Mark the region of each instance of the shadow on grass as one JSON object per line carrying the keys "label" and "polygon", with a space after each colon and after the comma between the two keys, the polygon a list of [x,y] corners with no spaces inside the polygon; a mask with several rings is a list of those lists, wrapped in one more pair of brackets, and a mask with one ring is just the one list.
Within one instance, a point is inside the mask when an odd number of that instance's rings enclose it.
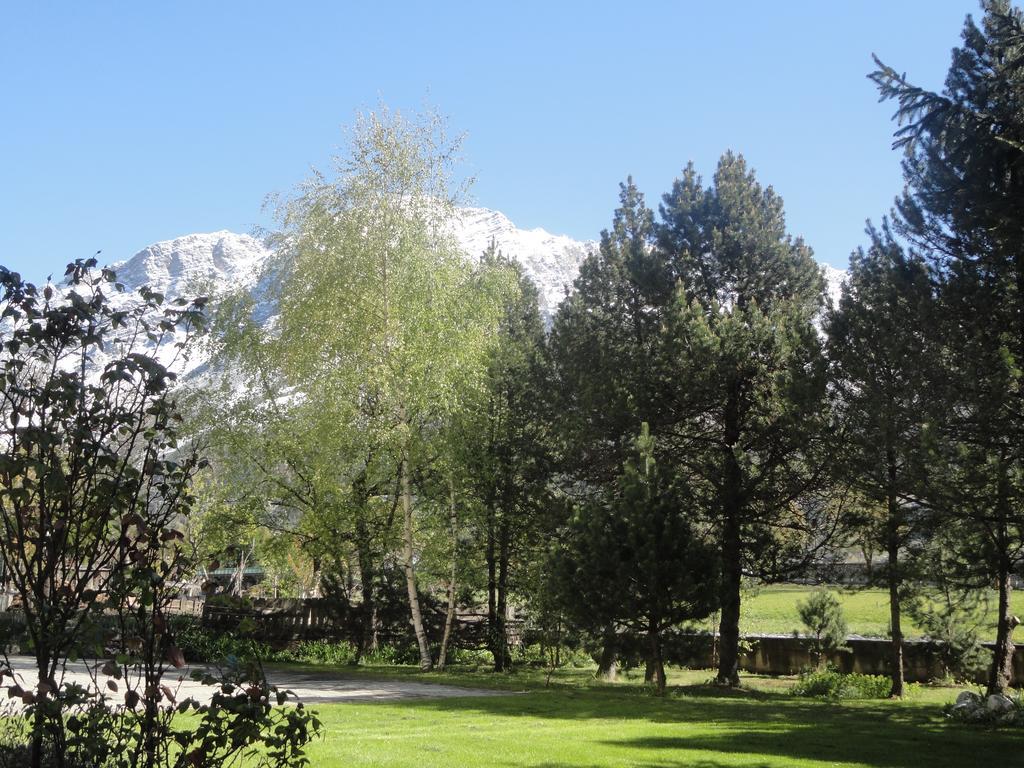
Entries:
{"label": "shadow on grass", "polygon": [[[525,717],[571,721],[594,720],[641,721],[679,726],[673,732],[620,738],[604,738],[598,743],[637,751],[638,764],[654,768],[735,765],[737,756],[745,766],[786,765],[797,758],[831,763],[857,763],[886,768],[939,768],[970,765],[1016,765],[1024,748],[1024,733],[976,729],[945,722],[935,706],[884,702],[863,702],[845,705],[796,698],[782,693],[724,690],[708,686],[691,686],[677,689],[664,699],[606,689],[537,691],[525,696],[411,701],[401,706],[438,715],[474,712],[501,717]],[[731,758],[722,764],[692,752],[714,752]],[[542,768],[562,768],[556,762]]]}

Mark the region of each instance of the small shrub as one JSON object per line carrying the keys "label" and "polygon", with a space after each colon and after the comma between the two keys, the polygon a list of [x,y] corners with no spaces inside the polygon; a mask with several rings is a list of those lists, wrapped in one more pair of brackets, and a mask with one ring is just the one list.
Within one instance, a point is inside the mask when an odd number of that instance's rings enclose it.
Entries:
{"label": "small shrub", "polygon": [[922,588],[906,602],[907,612],[924,632],[926,637],[937,645],[944,677],[955,682],[964,682],[984,680],[992,654],[980,645],[979,637],[986,620],[987,597],[983,591],[978,590],[960,593],[947,589],[937,588],[932,589]]}
{"label": "small shrub", "polygon": [[802,674],[790,692],[796,696],[812,698],[847,699],[883,699],[888,697],[891,687],[891,679],[885,676],[857,674],[845,674],[833,669],[808,671]]}
{"label": "small shrub", "polygon": [[797,609],[801,620],[813,638],[815,656],[820,667],[825,653],[837,650],[845,645],[848,629],[841,605],[835,595],[824,589],[819,589],[810,595],[806,601],[798,602]]}
{"label": "small shrub", "polygon": [[[524,644],[511,649],[511,658],[514,665],[523,665],[537,667],[545,667],[551,665],[553,649],[539,643]],[[563,644],[558,650],[558,667],[589,668],[594,666],[593,656],[583,647],[569,647]]]}
{"label": "small shrub", "polygon": [[303,641],[289,651],[279,652],[273,655],[273,661],[295,661],[303,663],[321,665],[347,665],[354,664],[358,657],[358,649],[351,643],[343,641],[339,642],[332,642],[324,640],[317,640],[313,641]]}
{"label": "small shrub", "polygon": [[587,669],[594,666],[593,658],[581,648],[579,649],[566,649],[562,658],[563,664],[571,667],[575,669]]}
{"label": "small shrub", "polygon": [[486,649],[474,649],[454,648],[449,651],[448,659],[450,664],[485,668],[492,667],[494,663],[494,658],[492,652]]}
{"label": "small shrub", "polygon": [[521,664],[531,666],[544,666],[548,664],[548,659],[543,645],[539,642],[535,642],[527,644],[525,643],[511,649],[511,657],[513,664]]}
{"label": "small shrub", "polygon": [[401,663],[397,660],[399,655],[393,646],[389,645],[380,645],[376,649],[368,651],[363,655],[362,660],[363,664],[372,666],[393,665]]}
{"label": "small shrub", "polygon": [[218,663],[228,659],[252,659],[269,660],[273,658],[274,653],[270,646],[257,641],[239,637],[231,633],[215,634],[204,629],[199,621],[189,618],[172,622],[176,642],[187,661],[194,663]]}

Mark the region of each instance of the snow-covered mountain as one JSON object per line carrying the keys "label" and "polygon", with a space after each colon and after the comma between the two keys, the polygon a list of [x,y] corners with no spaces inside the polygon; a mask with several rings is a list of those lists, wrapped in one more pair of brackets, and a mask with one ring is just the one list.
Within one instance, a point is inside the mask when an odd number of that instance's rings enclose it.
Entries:
{"label": "snow-covered mountain", "polygon": [[[111,265],[126,288],[132,290],[147,284],[164,294],[169,299],[216,293],[241,287],[256,291],[261,271],[273,253],[263,241],[248,235],[220,231],[206,234],[192,234],[151,245],[127,260]],[[516,259],[539,289],[541,309],[546,317],[551,317],[571,286],[585,257],[598,246],[595,241],[579,241],[563,235],[554,235],[540,228],[528,230],[518,228],[502,213],[484,208],[463,208],[452,224],[453,234],[468,258],[478,257],[492,241],[505,254]],[[836,301],[845,272],[823,264],[830,296]],[[257,308],[257,317],[268,318],[276,314],[272,306]],[[203,361],[192,359],[186,368],[191,369]]]}
{"label": "snow-covered mountain", "polygon": [[[215,233],[189,235],[151,245],[128,260],[111,265],[117,273],[119,281],[131,290],[147,284],[171,298],[194,295],[242,286],[255,287],[260,271],[272,253],[265,243],[251,236],[220,231]],[[590,241],[582,242],[563,235],[554,235],[542,229],[520,230],[504,214],[484,208],[462,208],[452,224],[452,233],[468,258],[478,257],[493,241],[502,252],[517,259],[539,289],[541,310],[547,317],[553,314],[577,275],[581,262],[597,243]]]}
{"label": "snow-covered mountain", "polygon": [[453,226],[453,232],[463,251],[472,257],[480,255],[493,240],[498,248],[506,255],[515,258],[539,289],[541,313],[550,318],[567,293],[578,273],[580,265],[589,252],[597,249],[596,241],[578,241],[563,235],[554,235],[541,228],[526,230],[517,228],[504,214],[484,208],[463,208]]}
{"label": "snow-covered mountain", "polygon": [[194,234],[156,243],[144,249],[128,260],[112,264],[119,280],[131,291],[146,284],[170,298],[200,294],[216,289],[254,286],[261,269],[272,253],[262,242],[253,237],[224,230],[206,234]]}
{"label": "snow-covered mountain", "polygon": [[834,305],[838,305],[843,282],[845,281],[847,273],[844,271],[827,264],[821,264],[826,282],[826,292]]}

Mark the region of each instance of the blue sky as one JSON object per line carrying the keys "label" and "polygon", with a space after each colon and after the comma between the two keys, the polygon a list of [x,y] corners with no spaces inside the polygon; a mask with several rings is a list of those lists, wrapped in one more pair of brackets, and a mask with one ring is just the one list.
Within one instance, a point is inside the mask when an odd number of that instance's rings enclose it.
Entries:
{"label": "blue sky", "polygon": [[974,0],[831,0],[638,3],[428,3],[250,2],[96,3],[7,3],[0,8],[0,262],[39,280],[74,258],[102,250],[106,262],[128,257],[151,242],[195,231],[244,230],[273,223],[261,207],[267,193],[290,191],[314,167],[327,167],[356,111],[382,103],[406,110],[430,102],[466,135],[467,168],[476,175],[474,203],[504,211],[516,224],[591,239],[610,223],[620,181],[630,174],[654,204],[690,159],[707,178],[725,149],[738,150],[784,198],[791,232],[804,235],[820,259],[841,267],[863,236],[864,220],[885,214],[901,185],[898,155],[890,150],[892,104],[879,104],[868,74],[872,52],[922,85],[940,87],[966,13],[979,13]]}

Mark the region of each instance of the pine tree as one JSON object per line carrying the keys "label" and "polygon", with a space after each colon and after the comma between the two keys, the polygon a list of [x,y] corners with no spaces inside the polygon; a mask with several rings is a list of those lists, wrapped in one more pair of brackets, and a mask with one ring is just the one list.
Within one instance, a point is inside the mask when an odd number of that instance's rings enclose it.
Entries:
{"label": "pine tree", "polygon": [[833,593],[824,588],[819,588],[808,597],[806,601],[797,602],[797,611],[801,621],[812,637],[816,664],[820,669],[826,653],[833,652],[843,647],[847,638],[848,627],[840,602]]}
{"label": "pine tree", "polygon": [[[607,504],[625,460],[629,457],[640,422],[647,421],[655,433],[660,423],[665,390],[657,371],[662,325],[674,291],[674,276],[662,255],[653,248],[655,218],[630,176],[620,187],[619,201],[611,229],[602,232],[599,250],[583,262],[572,293],[566,298],[555,317],[550,340],[553,380],[550,388],[553,412],[557,413],[554,434],[561,474],[571,482],[565,484],[573,496],[600,497]],[[614,627],[601,629],[604,645],[598,674],[613,678],[616,653]]]}
{"label": "pine tree", "polygon": [[877,528],[878,538],[887,555],[885,574],[890,603],[892,696],[903,696],[903,652],[900,599],[905,577],[901,554],[920,529],[920,485],[923,460],[922,428],[926,417],[925,399],[927,377],[933,352],[929,337],[932,293],[926,266],[920,256],[903,251],[884,222],[881,230],[869,226],[870,248],[854,253],[838,307],[827,315],[828,349],[832,375],[834,407],[840,427],[835,445],[840,480],[854,488],[867,503],[885,510]]}
{"label": "pine tree", "polygon": [[599,251],[583,261],[574,289],[559,309],[552,326],[551,345],[555,380],[551,389],[557,399],[558,423],[563,469],[594,487],[614,482],[631,450],[640,421],[658,422],[659,396],[655,365],[663,316],[673,294],[673,281],[662,256],[653,250],[653,215],[630,177],[620,188],[620,207],[615,211],[612,229],[602,232]]}
{"label": "pine tree", "polygon": [[674,482],[671,472],[664,471],[655,460],[653,439],[645,422],[635,442],[634,455],[627,461],[615,487],[615,495],[611,501],[595,501],[581,505],[569,529],[564,547],[551,564],[562,605],[577,625],[600,631],[609,625],[621,625],[646,638],[647,657],[654,672],[653,680],[660,694],[666,689],[661,632],[686,620],[706,618],[715,608],[717,596],[717,554],[714,546],[703,540],[687,490]]}
{"label": "pine tree", "polygon": [[681,471],[690,475],[694,493],[718,535],[722,568],[719,683],[738,686],[740,591],[744,574],[772,578],[793,567],[833,529],[818,516],[824,508],[810,497],[822,481],[821,461],[816,457],[824,422],[825,365],[820,343],[812,321],[822,302],[823,278],[805,243],[786,234],[781,199],[770,189],[759,185],[741,157],[728,153],[721,159],[712,186],[706,189],[690,166],[664,198],[657,234],[658,248],[678,276],[681,288],[668,317],[660,380],[674,384],[675,392],[663,415],[667,451]]}
{"label": "pine tree", "polygon": [[954,49],[944,90],[937,94],[917,87],[884,63],[871,75],[883,98],[898,102],[896,146],[905,150],[903,168],[908,190],[899,202],[899,231],[927,255],[938,279],[941,304],[945,393],[932,432],[938,463],[931,479],[933,502],[951,524],[962,528],[958,541],[973,551],[965,575],[998,584],[999,616],[994,662],[989,681],[989,692],[1002,692],[1009,684],[1013,651],[1011,632],[1018,622],[1010,612],[1011,576],[1024,560],[1024,283],[1024,114],[1024,16],[1006,0],[987,0],[980,25],[968,16],[961,47]]}

